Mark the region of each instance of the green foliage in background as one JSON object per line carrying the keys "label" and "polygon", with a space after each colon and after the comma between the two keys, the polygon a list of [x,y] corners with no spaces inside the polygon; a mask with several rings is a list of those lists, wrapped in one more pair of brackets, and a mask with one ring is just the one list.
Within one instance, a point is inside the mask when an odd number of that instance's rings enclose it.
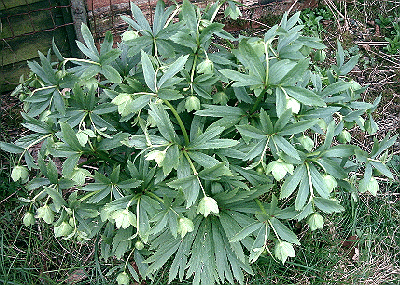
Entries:
{"label": "green foliage in background", "polygon": [[[337,193],[344,190],[355,202],[360,191],[377,195],[379,187],[375,175],[393,176],[385,164],[389,158],[387,150],[396,140],[388,136],[375,144],[370,154],[351,143],[351,135],[347,130],[356,125],[371,135],[378,130],[372,114],[379,102],[379,98],[372,103],[358,101],[365,88],[345,78],[357,63],[358,55],[346,61],[342,47],[338,43],[337,64],[321,74],[310,59],[310,54],[325,48],[319,38],[303,36],[298,13],[289,18],[286,13],[280,23],[267,31],[264,38],[244,37],[235,38],[223,29],[223,24],[214,21],[222,3],[216,3],[203,11],[185,0],[182,5],[166,8],[164,2],[158,1],[152,28],[137,6],[132,4],[133,19],[124,17],[131,29],[123,34],[122,42],[114,49],[111,33],[107,33],[99,51],[88,28],[81,26],[85,42],[77,44],[87,59],[63,58],[54,43],[53,50],[59,61],[51,62],[50,51],[47,57],[40,53],[41,62],[28,62],[34,76],[16,89],[24,103],[23,126],[32,132],[12,143],[0,142],[2,150],[20,155],[12,172],[12,179],[25,183],[30,197],[23,200],[29,208],[23,219],[26,226],[43,222],[53,225],[55,237],[83,241],[101,237],[101,255],[105,260],[114,256],[126,262],[110,270],[109,275],[115,274],[118,284],[128,284],[130,279],[153,278],[162,267],[169,266],[169,280],[193,278],[193,284],[212,284],[226,282],[243,284],[245,273],[253,274],[251,264],[263,255],[270,255],[282,264],[295,255],[300,240],[292,230],[291,221],[306,220],[312,231],[324,226],[324,216],[343,211]],[[239,15],[233,3],[229,3],[234,17]],[[227,41],[236,48],[230,49],[224,46]],[[30,151],[39,146],[37,153]]]}

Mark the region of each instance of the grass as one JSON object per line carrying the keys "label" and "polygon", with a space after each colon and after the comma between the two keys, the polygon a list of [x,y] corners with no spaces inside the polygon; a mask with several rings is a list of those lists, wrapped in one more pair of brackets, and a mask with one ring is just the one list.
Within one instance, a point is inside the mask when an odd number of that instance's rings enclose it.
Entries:
{"label": "grass", "polygon": [[[283,266],[267,254],[254,265],[255,276],[247,276],[246,284],[251,285],[276,284],[362,284],[370,285],[381,284],[400,284],[400,180],[400,157],[394,156],[391,166],[397,178],[394,182],[380,181],[380,193],[376,198],[366,194],[360,195],[357,203],[351,200],[348,193],[340,193],[341,200],[346,212],[327,217],[324,228],[311,233],[303,221],[295,225],[302,243],[296,249],[296,257],[292,258]],[[24,197],[25,193],[21,186],[10,179],[10,166],[14,157],[0,151],[0,284],[20,285],[41,284],[114,284],[114,275],[107,276],[107,272],[113,265],[118,264],[118,260],[112,260],[107,263],[98,259],[96,241],[92,241],[85,244],[59,239],[55,239],[51,228],[45,224],[36,224],[28,229],[21,224],[23,214],[26,210],[17,197]],[[331,20],[324,18],[323,31],[319,29],[327,46],[334,48],[339,34],[347,47],[362,55],[359,71],[353,71],[352,75],[356,81],[370,85],[366,98],[368,102],[382,93],[383,97],[377,117],[381,130],[378,136],[389,131],[398,132],[399,127],[398,120],[392,124],[388,124],[388,118],[397,118],[400,109],[399,67],[391,65],[390,61],[398,61],[398,55],[388,55],[381,46],[370,45],[368,49],[362,46],[353,49],[357,35],[354,27],[340,34],[338,30],[343,28],[345,21],[360,23],[358,29],[367,29],[371,35],[365,37],[371,41],[380,41],[390,34],[382,30],[382,36],[376,36],[375,29],[371,22],[380,16],[397,18],[400,13],[396,3],[387,2],[377,3],[371,0],[360,0],[350,3],[342,2],[335,7],[343,13],[348,10],[347,19],[341,19],[336,13]],[[0,102],[0,140],[10,141],[23,131],[20,127],[19,105],[16,98],[4,97]],[[146,285],[167,284],[167,272],[161,270],[155,281]],[[311,11],[318,15],[330,14],[334,7],[327,5]],[[357,138],[360,145],[365,145],[371,138]],[[265,19],[270,26],[278,20],[274,17]],[[191,284],[191,281],[170,283],[176,285]],[[328,51],[328,59],[334,60],[334,54]],[[392,152],[400,153],[398,144]],[[317,27],[308,27],[311,32]]]}

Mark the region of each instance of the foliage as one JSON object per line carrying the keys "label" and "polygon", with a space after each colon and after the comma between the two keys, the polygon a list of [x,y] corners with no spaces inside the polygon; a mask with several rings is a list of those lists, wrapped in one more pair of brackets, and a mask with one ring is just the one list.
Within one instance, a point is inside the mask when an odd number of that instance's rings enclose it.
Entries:
{"label": "foliage", "polygon": [[[295,248],[301,244],[289,221],[307,221],[312,231],[323,227],[324,216],[345,210],[337,198],[338,188],[349,193],[354,201],[361,191],[376,195],[378,190],[374,170],[392,179],[392,174],[385,165],[388,158],[387,150],[396,140],[388,136],[374,144],[371,154],[350,143],[351,137],[347,130],[355,125],[373,135],[378,128],[371,115],[379,103],[379,98],[372,103],[358,101],[365,88],[345,78],[357,63],[358,55],[345,61],[344,51],[338,42],[337,64],[325,72],[326,78],[314,70],[309,58],[312,51],[325,49],[319,38],[303,36],[298,12],[290,18],[285,14],[280,24],[271,28],[262,39],[242,36],[237,39],[222,29],[223,25],[213,21],[222,3],[216,3],[203,11],[184,0],[183,5],[167,7],[160,0],[157,4],[152,28],[136,5],[132,4],[133,19],[124,17],[131,29],[124,34],[122,43],[114,48],[111,33],[107,33],[99,51],[88,28],[81,26],[85,42],[77,44],[88,59],[64,58],[53,44],[53,50],[59,61],[51,63],[51,56],[39,53],[41,62],[28,62],[34,76],[18,89],[24,102],[23,125],[32,132],[12,143],[0,142],[0,149],[20,155],[13,172],[13,179],[24,183],[31,196],[23,200],[30,208],[23,220],[27,227],[42,220],[54,226],[54,236],[83,241],[101,237],[101,254],[104,260],[114,256],[127,262],[110,270],[109,275],[116,274],[118,284],[127,284],[130,279],[153,278],[161,268],[169,264],[169,280],[193,278],[193,284],[212,284],[226,281],[244,283],[244,272],[252,274],[251,264],[263,255],[271,255],[284,264],[287,259],[295,257]],[[236,48],[230,49],[215,43],[216,36],[232,43]],[[31,148],[41,143],[38,153],[30,153]]]}

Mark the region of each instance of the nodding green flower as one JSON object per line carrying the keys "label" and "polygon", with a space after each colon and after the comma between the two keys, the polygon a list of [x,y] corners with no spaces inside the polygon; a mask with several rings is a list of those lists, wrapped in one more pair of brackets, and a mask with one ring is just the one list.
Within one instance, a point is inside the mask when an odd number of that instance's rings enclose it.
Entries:
{"label": "nodding green flower", "polygon": [[166,151],[165,150],[163,151],[158,150],[154,150],[150,152],[146,155],[146,160],[155,160],[158,166],[161,166],[163,161],[164,161],[166,155]]}
{"label": "nodding green flower", "polygon": [[310,215],[307,221],[308,224],[311,230],[312,231],[323,228],[324,221],[323,216],[318,213],[314,213]]}
{"label": "nodding green flower", "polygon": [[72,226],[68,223],[68,222],[64,221],[57,227],[54,227],[54,231],[55,237],[59,237],[63,236],[65,237],[71,234],[73,230]]}
{"label": "nodding green flower", "polygon": [[139,37],[139,33],[136,31],[127,31],[122,34],[122,39],[124,42],[135,39]]}
{"label": "nodding green flower", "polygon": [[292,164],[288,163],[285,162],[280,159],[276,160],[278,161],[273,161],[269,163],[266,170],[266,174],[270,173],[271,172],[275,179],[279,181],[280,180],[288,173],[293,174],[294,168],[294,167]]}
{"label": "nodding green flower", "polygon": [[298,113],[300,110],[301,104],[295,99],[291,97],[287,96],[286,107],[287,109],[291,108],[293,113],[298,114]]}
{"label": "nodding green flower", "polygon": [[288,257],[295,257],[295,251],[291,243],[284,241],[278,241],[276,244],[274,254],[275,252],[275,257],[282,262],[283,265],[286,261]]}
{"label": "nodding green flower", "polygon": [[31,212],[27,212],[27,214],[26,212],[23,218],[23,222],[26,227],[28,227],[35,224],[35,220],[34,216]]}
{"label": "nodding green flower", "polygon": [[180,233],[182,238],[187,234],[185,233],[191,232],[194,230],[194,226],[193,221],[185,217],[179,219],[178,229],[178,233]]}
{"label": "nodding green flower", "polygon": [[127,209],[123,209],[125,210],[118,210],[114,212],[111,216],[111,218],[115,220],[116,226],[118,228],[127,228],[132,225],[132,226],[136,227],[137,219],[136,220],[136,215],[131,212]]}
{"label": "nodding green flower", "polygon": [[329,192],[332,192],[334,188],[338,187],[337,186],[337,182],[335,178],[333,176],[329,175],[324,175],[323,177],[324,181],[327,186],[329,190]]}
{"label": "nodding green flower", "polygon": [[309,151],[311,151],[312,150],[314,146],[314,141],[309,137],[304,135],[299,138],[298,139],[298,140],[300,143],[304,148],[305,149]]}
{"label": "nodding green flower", "polygon": [[195,96],[189,96],[188,98],[187,96],[185,103],[185,107],[187,111],[187,112],[191,112],[191,111],[195,110],[195,111],[200,109],[200,100]]}
{"label": "nodding green flower", "polygon": [[142,241],[141,240],[137,240],[135,243],[135,248],[138,250],[142,250],[144,247],[144,245]]}
{"label": "nodding green flower", "polygon": [[47,204],[37,209],[37,218],[43,218],[44,221],[48,224],[52,224],[54,220],[54,214],[53,212]]}
{"label": "nodding green flower", "polygon": [[129,277],[127,273],[126,272],[122,272],[120,273],[119,273],[116,279],[116,280],[118,284],[119,285],[128,285],[129,283]]}
{"label": "nodding green flower", "polygon": [[20,183],[25,183],[28,181],[29,177],[29,172],[26,166],[16,165],[12,171],[11,178],[14,180],[12,181],[16,181],[20,180],[22,182]]}
{"label": "nodding green flower", "polygon": [[205,217],[212,213],[212,214],[217,215],[219,214],[219,210],[217,202],[212,198],[207,196],[200,200],[200,201],[197,208],[197,214],[201,214]]}
{"label": "nodding green flower", "polygon": [[198,73],[205,74],[212,74],[214,69],[214,66],[212,61],[208,58],[207,58],[199,64],[197,65],[196,69]]}

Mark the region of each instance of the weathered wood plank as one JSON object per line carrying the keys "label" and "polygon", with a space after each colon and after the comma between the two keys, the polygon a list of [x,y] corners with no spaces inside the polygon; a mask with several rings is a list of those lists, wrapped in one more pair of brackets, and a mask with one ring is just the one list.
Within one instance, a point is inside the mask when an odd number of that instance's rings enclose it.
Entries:
{"label": "weathered wood plank", "polygon": [[0,67],[0,93],[13,90],[19,83],[19,78],[20,80],[21,75],[24,75],[26,79],[28,75],[30,70],[29,69],[26,62],[21,62],[19,63],[14,65],[13,68],[5,67]]}
{"label": "weathered wood plank", "polygon": [[54,28],[55,24],[62,24],[62,13],[61,8],[54,9],[48,10],[42,10],[45,9],[50,8],[48,1],[42,1],[29,5],[29,8],[25,6],[16,7],[7,11],[7,13],[2,13],[2,18],[3,30],[0,36],[2,39],[21,35],[28,33]]}
{"label": "weathered wood plank", "polygon": [[51,32],[46,33],[44,32],[33,35],[16,38],[7,42],[1,42],[0,47],[1,47],[0,54],[0,66],[4,66],[19,62],[28,60],[34,58],[38,56],[38,51],[40,51],[45,54],[52,45],[52,38],[54,37],[57,45],[61,51],[68,52],[69,48],[68,38],[64,30],[61,28]]}
{"label": "weathered wood plank", "polygon": [[25,4],[30,4],[42,1],[43,0],[4,0],[0,2],[0,10],[10,9],[15,7],[22,6],[27,5]]}

